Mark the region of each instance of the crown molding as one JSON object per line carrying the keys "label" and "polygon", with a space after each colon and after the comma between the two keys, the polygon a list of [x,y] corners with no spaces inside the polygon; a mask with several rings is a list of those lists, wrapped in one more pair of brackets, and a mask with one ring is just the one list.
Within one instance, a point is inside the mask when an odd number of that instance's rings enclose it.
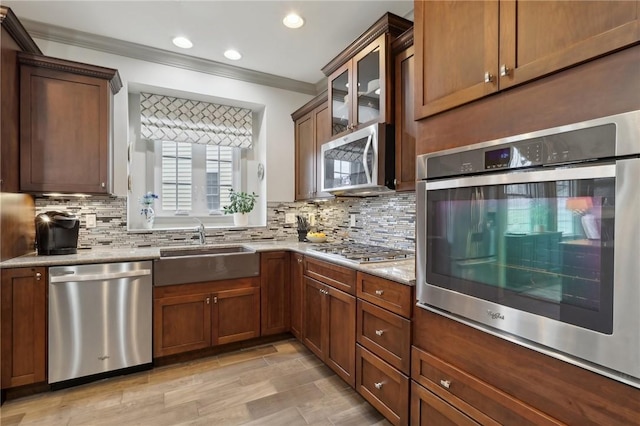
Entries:
{"label": "crown molding", "polygon": [[26,52],[38,54],[42,53],[23,25],[10,8],[0,6],[0,24],[15,41],[21,50]]}
{"label": "crown molding", "polygon": [[30,20],[24,19],[22,21],[24,26],[32,37],[90,49],[112,54],[208,74],[291,91],[313,95],[317,95],[316,84],[301,81],[251,70],[204,59],[107,37],[74,30]]}

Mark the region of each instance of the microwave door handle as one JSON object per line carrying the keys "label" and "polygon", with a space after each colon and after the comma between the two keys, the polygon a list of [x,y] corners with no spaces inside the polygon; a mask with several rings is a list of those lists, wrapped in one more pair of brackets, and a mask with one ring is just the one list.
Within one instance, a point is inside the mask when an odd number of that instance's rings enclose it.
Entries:
{"label": "microwave door handle", "polygon": [[367,162],[367,158],[368,152],[371,147],[372,141],[372,136],[371,133],[368,137],[367,143],[364,150],[363,155],[363,159],[362,161],[367,179],[367,183],[371,185],[372,179],[371,173],[370,171]]}

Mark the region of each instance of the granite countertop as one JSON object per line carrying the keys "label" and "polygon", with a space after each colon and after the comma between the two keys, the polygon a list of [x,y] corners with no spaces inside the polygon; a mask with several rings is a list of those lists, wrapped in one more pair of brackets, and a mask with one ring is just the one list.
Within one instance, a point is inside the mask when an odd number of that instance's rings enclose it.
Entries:
{"label": "granite countertop", "polygon": [[415,286],[415,263],[414,259],[395,261],[358,264],[344,259],[336,258],[311,250],[314,244],[294,241],[251,241],[247,242],[234,242],[218,244],[208,244],[204,246],[173,246],[130,248],[119,248],[99,247],[88,249],[79,249],[77,254],[69,255],[39,256],[35,252],[1,262],[0,268],[6,268],[73,265],[82,264],[120,262],[129,261],[152,260],[160,258],[160,249],[184,249],[213,246],[219,247],[240,245],[259,252],[266,251],[287,250],[311,256],[394,281],[407,285]]}

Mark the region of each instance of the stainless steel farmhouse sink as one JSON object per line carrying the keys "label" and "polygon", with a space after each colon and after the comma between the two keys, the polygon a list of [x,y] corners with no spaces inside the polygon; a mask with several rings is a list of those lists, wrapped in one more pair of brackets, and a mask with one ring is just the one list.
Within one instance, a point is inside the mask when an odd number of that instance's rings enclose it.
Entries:
{"label": "stainless steel farmhouse sink", "polygon": [[259,254],[253,250],[243,246],[204,246],[202,247],[172,248],[160,249],[160,258],[154,261],[153,276],[153,282],[155,286],[160,286],[240,278],[258,276],[260,268]]}

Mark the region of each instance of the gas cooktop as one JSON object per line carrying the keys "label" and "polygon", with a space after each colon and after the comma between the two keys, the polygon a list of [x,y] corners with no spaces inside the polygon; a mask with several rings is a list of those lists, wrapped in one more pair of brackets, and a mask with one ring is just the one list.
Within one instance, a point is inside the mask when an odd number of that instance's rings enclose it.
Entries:
{"label": "gas cooktop", "polygon": [[360,243],[348,242],[343,243],[311,246],[310,250],[327,255],[329,257],[337,258],[350,261],[356,263],[368,263],[403,260],[414,258],[414,253],[410,251]]}

